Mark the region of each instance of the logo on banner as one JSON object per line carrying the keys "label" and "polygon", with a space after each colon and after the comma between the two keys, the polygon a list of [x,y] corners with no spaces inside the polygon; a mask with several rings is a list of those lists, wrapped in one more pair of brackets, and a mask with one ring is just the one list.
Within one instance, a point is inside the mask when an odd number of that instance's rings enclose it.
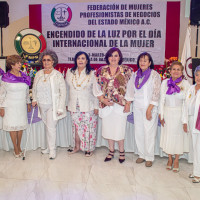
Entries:
{"label": "logo on banner", "polygon": [[58,27],[65,27],[69,25],[72,18],[72,11],[70,7],[66,4],[58,4],[52,9],[51,14],[51,18],[54,23],[55,26]]}
{"label": "logo on banner", "polygon": [[38,63],[40,53],[44,51],[46,48],[46,41],[44,36],[39,31],[32,29],[24,29],[17,33],[17,34],[14,41],[15,47],[15,48],[18,53],[23,59],[25,62],[34,63]]}

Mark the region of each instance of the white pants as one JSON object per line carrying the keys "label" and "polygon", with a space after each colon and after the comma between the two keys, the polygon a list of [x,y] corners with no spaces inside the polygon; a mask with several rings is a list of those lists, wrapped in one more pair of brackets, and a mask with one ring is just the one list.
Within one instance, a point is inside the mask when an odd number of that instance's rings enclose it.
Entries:
{"label": "white pants", "polygon": [[193,175],[199,177],[200,177],[200,134],[196,133],[192,133],[191,129],[192,129],[193,122],[194,118],[193,116],[189,116],[189,125],[190,133],[192,134],[193,148]]}
{"label": "white pants", "polygon": [[147,161],[153,161],[154,159],[154,153],[155,139],[157,130],[158,120],[158,114],[154,112],[153,114],[152,112],[152,118],[150,121],[146,119],[146,109],[138,108],[136,109],[134,109],[134,118],[135,134],[135,138],[139,156],[139,158],[142,158],[146,160]]}
{"label": "white pants", "polygon": [[45,129],[47,140],[47,147],[48,147],[50,151],[55,151],[56,147],[56,130],[57,120],[53,120],[53,110],[52,105],[40,104],[39,106],[41,114],[42,121],[43,121],[45,125]]}

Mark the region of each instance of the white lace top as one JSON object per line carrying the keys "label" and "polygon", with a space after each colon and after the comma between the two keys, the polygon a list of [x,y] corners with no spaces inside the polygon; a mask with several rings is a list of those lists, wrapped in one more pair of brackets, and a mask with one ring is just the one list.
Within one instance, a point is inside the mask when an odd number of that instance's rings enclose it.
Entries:
{"label": "white lace top", "polygon": [[149,78],[145,84],[143,85],[141,89],[139,89],[135,88],[135,83],[136,73],[133,80],[134,92],[133,100],[133,104],[135,108],[146,108],[151,104],[157,107],[158,105],[160,95],[161,79],[159,74],[154,70],[152,70]]}
{"label": "white lace top", "polygon": [[37,90],[37,99],[39,104],[52,104],[51,87],[49,78],[49,74],[44,74],[44,78],[41,78],[38,82],[36,90]]}

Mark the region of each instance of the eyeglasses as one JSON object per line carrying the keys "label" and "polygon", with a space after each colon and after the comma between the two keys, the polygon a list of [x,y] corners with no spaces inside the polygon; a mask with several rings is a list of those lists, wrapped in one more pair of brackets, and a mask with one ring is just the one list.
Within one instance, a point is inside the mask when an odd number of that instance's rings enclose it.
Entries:
{"label": "eyeglasses", "polygon": [[47,62],[45,61],[50,62],[53,60],[49,59],[43,59],[42,62]]}

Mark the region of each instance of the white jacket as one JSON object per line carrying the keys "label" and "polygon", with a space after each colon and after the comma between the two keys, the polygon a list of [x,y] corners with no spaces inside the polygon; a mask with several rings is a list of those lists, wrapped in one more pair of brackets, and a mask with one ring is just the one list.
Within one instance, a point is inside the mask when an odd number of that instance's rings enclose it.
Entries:
{"label": "white jacket", "polygon": [[[192,85],[189,89],[186,95],[185,106],[183,114],[183,119],[182,117],[183,123],[188,124],[188,108],[190,100],[191,95],[195,93],[195,85]],[[196,127],[196,123],[199,109],[200,103],[200,90],[199,90],[196,95],[195,107],[194,116],[194,122],[191,129],[192,131],[192,133],[199,133],[200,135],[200,131],[195,128]]]}
{"label": "white jacket", "polygon": [[[167,82],[170,79],[166,79],[162,81],[161,88],[160,96],[159,109],[159,113],[161,117],[162,120],[164,116],[164,109],[165,103],[166,93],[168,89]],[[183,79],[181,84],[180,87],[182,88],[181,92],[183,92],[183,97],[182,112],[184,111],[185,101],[186,94],[190,86],[189,82],[188,81]]]}
{"label": "white jacket", "polygon": [[[86,74],[86,70],[82,70],[82,71],[79,77],[78,70],[75,71],[75,73],[74,75],[71,71],[71,69],[68,69],[66,77],[67,94],[66,105],[67,107],[68,105],[68,110],[72,112],[76,112],[76,108],[77,100],[78,100],[80,108],[80,112],[88,112],[98,108],[98,100],[93,94],[93,87],[95,80],[96,82],[96,77],[94,73],[94,71],[91,71],[89,75]],[[77,83],[80,84],[80,87],[77,86]]]}
{"label": "white jacket", "polygon": [[[58,120],[64,118],[66,115],[66,109],[65,105],[66,97],[66,87],[64,79],[62,74],[58,71],[54,69],[53,70],[49,76],[50,80],[51,90],[53,106],[53,118],[54,120]],[[37,102],[37,87],[38,81],[42,78],[44,78],[44,72],[45,71],[41,70],[39,71],[38,71],[34,79],[34,81],[32,91],[33,102]],[[59,116],[57,114],[57,112],[63,113]],[[40,118],[40,114],[38,111],[38,115]]]}

